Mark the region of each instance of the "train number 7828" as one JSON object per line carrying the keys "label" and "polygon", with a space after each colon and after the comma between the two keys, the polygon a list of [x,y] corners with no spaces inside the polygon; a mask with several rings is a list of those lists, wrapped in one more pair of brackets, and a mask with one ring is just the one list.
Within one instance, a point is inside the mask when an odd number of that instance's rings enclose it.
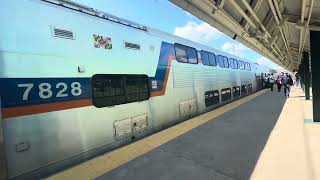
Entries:
{"label": "train number 7828", "polygon": [[[55,87],[51,87],[53,86],[49,83],[40,83],[37,88],[39,92],[38,93],[39,97],[42,99],[48,99],[54,97],[59,98],[64,97],[68,97],[70,94],[68,94],[67,89],[68,91],[68,87],[67,83],[63,82],[60,82],[55,84]],[[24,84],[18,84],[19,89],[20,88],[24,88],[24,91],[22,96],[22,100],[24,101],[28,101],[30,92],[33,90],[34,86],[34,84],[32,83],[26,83]],[[80,96],[82,93],[81,84],[78,82],[72,82],[70,85],[71,89],[71,95],[74,96]]]}

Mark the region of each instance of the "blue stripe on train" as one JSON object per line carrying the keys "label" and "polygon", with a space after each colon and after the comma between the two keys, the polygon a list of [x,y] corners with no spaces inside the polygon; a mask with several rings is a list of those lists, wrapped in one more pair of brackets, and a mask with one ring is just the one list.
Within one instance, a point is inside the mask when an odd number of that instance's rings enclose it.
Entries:
{"label": "blue stripe on train", "polygon": [[[0,78],[1,90],[1,103],[2,107],[8,107],[25,106],[38,104],[53,103],[84,99],[91,98],[92,91],[91,87],[90,78]],[[40,91],[40,83],[47,83],[51,86],[50,90],[45,90],[42,95],[50,98],[41,98]],[[81,86],[81,93],[78,92],[77,88],[72,88],[71,86],[73,82],[77,86],[77,81]],[[63,83],[66,85],[67,89],[63,92],[64,85],[57,86],[58,83]],[[30,92],[26,92],[28,84],[33,86],[30,90]],[[57,97],[59,92],[66,97]],[[49,89],[45,84],[44,89]],[[72,89],[74,89],[75,92],[72,92]],[[18,87],[22,85],[24,87]],[[48,94],[52,92],[52,95]]]}
{"label": "blue stripe on train", "polygon": [[[92,99],[91,77],[81,78],[73,78],[67,77],[69,78],[0,78],[0,86],[1,105],[4,108],[21,106],[25,106],[50,103],[63,102],[84,99]],[[162,42],[160,52],[158,63],[156,71],[155,76],[149,78],[150,82],[150,92],[154,92],[161,91],[164,86],[164,82],[168,66],[169,57],[175,55],[174,50],[173,44]],[[45,99],[40,97],[39,92],[39,85],[42,83],[47,83],[51,85],[50,91],[52,91],[52,97]],[[81,95],[77,96],[72,95],[72,91],[71,84],[78,81],[81,85],[81,89],[82,91]],[[57,95],[63,88],[63,86],[56,87],[59,82],[67,84],[67,90],[63,94],[69,95],[65,97],[57,97]],[[26,93],[27,87],[18,87],[19,84],[32,84],[33,86],[30,91],[27,95],[27,99],[23,99],[24,93]],[[152,80],[157,82],[156,88],[152,88]],[[48,96],[47,92],[43,92],[45,96]]]}
{"label": "blue stripe on train", "polygon": [[[159,57],[158,64],[156,72],[155,77],[150,77],[150,81],[155,80],[157,81],[157,88],[151,89],[151,92],[161,91],[163,87],[163,85],[165,78],[166,72],[168,68],[169,57],[175,55],[174,48],[173,44],[168,43],[166,42],[162,42],[161,45],[160,53]],[[150,86],[152,83],[153,82],[150,82]]]}

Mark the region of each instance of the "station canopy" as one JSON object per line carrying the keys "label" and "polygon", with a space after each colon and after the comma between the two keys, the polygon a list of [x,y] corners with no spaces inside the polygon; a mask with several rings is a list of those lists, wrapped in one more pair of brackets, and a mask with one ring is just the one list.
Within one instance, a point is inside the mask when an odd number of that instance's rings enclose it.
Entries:
{"label": "station canopy", "polygon": [[171,2],[202,20],[234,39],[251,48],[262,55],[268,58],[277,64],[289,70],[295,70],[299,67],[302,57],[302,52],[310,52],[310,48],[309,31],[320,31],[320,0],[170,0]]}

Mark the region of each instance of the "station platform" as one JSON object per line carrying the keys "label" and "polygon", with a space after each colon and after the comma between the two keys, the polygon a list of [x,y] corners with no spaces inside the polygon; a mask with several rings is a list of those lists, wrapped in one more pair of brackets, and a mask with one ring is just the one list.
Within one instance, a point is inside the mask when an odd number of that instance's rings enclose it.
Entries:
{"label": "station platform", "polygon": [[320,137],[320,125],[312,122],[311,101],[305,101],[301,89],[293,88],[291,97],[287,99],[282,92],[263,90],[202,115],[196,117],[113,151],[46,178],[51,180],[70,179],[124,180],[155,180],[159,179],[164,180],[178,179],[191,180],[213,179],[222,180],[241,180],[252,179],[256,180],[311,179],[320,179],[320,171],[316,169],[320,164],[320,146],[317,141]]}

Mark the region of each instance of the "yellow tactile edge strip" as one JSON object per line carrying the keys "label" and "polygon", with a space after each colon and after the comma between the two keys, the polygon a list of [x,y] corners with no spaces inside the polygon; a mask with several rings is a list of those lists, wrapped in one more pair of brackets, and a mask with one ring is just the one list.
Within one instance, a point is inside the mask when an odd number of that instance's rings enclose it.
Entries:
{"label": "yellow tactile edge strip", "polygon": [[215,118],[239,106],[244,103],[249,101],[266,92],[268,90],[263,90],[253,94],[226,105],[214,110],[191,119],[183,122],[177,125],[164,130],[142,139],[136,142],[115,150],[73,167],[52,176],[46,179],[53,180],[62,180],[66,179],[70,180],[74,179],[81,180],[93,179],[114,169],[144,154],[175,138]]}

